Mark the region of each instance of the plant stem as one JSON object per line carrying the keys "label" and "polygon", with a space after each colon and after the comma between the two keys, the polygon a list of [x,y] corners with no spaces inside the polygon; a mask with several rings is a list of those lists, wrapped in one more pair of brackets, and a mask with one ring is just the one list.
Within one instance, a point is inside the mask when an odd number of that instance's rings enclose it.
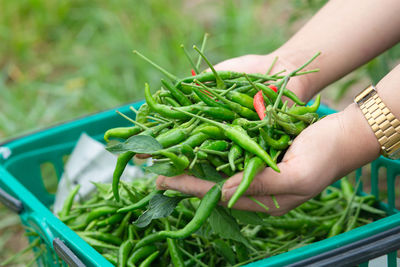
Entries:
{"label": "plant stem", "polygon": [[140,57],[146,61],[161,72],[171,80],[174,82],[175,82],[179,79],[177,77],[166,70],[148,58],[146,57],[142,54],[136,50],[134,50],[133,53],[138,55]]}

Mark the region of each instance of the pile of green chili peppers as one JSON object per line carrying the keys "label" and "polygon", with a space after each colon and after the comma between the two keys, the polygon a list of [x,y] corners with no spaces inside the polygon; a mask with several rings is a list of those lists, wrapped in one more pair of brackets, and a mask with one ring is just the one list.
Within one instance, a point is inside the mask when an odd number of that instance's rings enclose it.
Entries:
{"label": "pile of green chili peppers", "polygon": [[[259,242],[265,245],[252,244],[243,249],[243,244],[220,239],[209,239],[204,236],[196,236],[199,230],[207,225],[207,220],[216,208],[221,198],[221,189],[225,180],[236,173],[243,171],[243,178],[235,193],[228,203],[228,208],[232,208],[236,202],[247,190],[257,173],[267,167],[279,172],[278,164],[296,136],[308,126],[318,120],[317,110],[320,104],[319,94],[312,105],[307,106],[286,86],[292,77],[319,71],[315,70],[302,71],[319,55],[319,52],[302,66],[284,75],[285,70],[271,75],[276,59],[265,74],[250,74],[228,71],[216,71],[203,52],[204,42],[202,49],[194,48],[199,53],[199,58],[204,60],[210,68],[210,72],[199,73],[196,65],[190,60],[195,70],[192,76],[180,79],[167,71],[138,52],[134,52],[162,72],[169,79],[161,81],[161,89],[152,94],[149,84],[145,85],[144,91],[146,103],[137,110],[131,108],[135,114],[134,118],[118,113],[134,124],[130,127],[110,128],[103,137],[109,143],[107,150],[115,152],[115,147],[124,148],[120,150],[111,188],[113,198],[97,200],[108,205],[102,205],[93,200],[92,207],[99,207],[87,214],[89,218],[74,224],[70,228],[81,231],[80,235],[93,246],[108,251],[118,251],[118,256],[114,253],[104,254],[110,261],[121,266],[133,266],[131,258],[140,251],[145,251],[149,261],[163,259],[169,256],[175,266],[184,266],[183,256],[194,265],[210,265],[222,262],[232,264],[258,259],[261,248],[263,257],[281,252],[298,243],[299,239],[284,231],[279,236],[269,236],[276,242],[264,244],[262,240],[252,239],[251,242]],[[153,165],[146,168],[156,175],[173,176],[187,173],[216,183],[196,205],[185,199],[177,205],[186,211],[153,224],[153,226],[145,229],[137,229],[128,222],[138,217],[153,197],[164,192],[160,190],[149,191],[139,200],[134,194],[121,196],[120,178],[127,164],[135,157],[140,158],[152,157]],[[280,218],[282,225],[277,227],[285,229],[285,223],[296,229],[294,236],[308,225],[319,220],[312,217],[306,217],[301,209]],[[245,231],[258,235],[258,228],[268,230],[275,229],[275,225],[269,223],[270,218],[255,227],[245,226]],[[157,144],[158,149],[146,152],[138,139]],[[313,233],[308,239],[304,237],[300,238],[301,244],[314,241],[317,235]],[[319,216],[325,220],[327,216],[333,220],[338,216],[338,212],[328,216],[328,211]],[[104,238],[112,232],[117,234],[113,242]],[[313,204],[317,210],[324,209],[324,205]],[[268,211],[267,207],[252,197],[254,201]],[[221,252],[222,258],[215,254],[213,248]],[[62,219],[69,219],[71,215],[63,214]],[[344,206],[335,200],[335,205]],[[260,106],[266,110],[260,112]],[[120,225],[116,229],[113,225]]]}
{"label": "pile of green chili peppers", "polygon": [[[270,216],[264,213],[256,213],[225,209],[236,221],[245,240],[240,241],[223,237],[211,228],[209,221],[199,219],[199,212],[208,212],[203,206],[205,202],[193,197],[183,197],[169,216],[155,219],[146,227],[138,227],[134,222],[149,209],[149,195],[166,194],[162,191],[154,191],[154,184],[152,180],[138,179],[131,183],[123,182],[120,189],[121,201],[116,201],[113,197],[111,184],[96,184],[98,191],[89,199],[82,202],[74,202],[73,200],[79,189],[72,190],[59,215],[60,219],[115,266],[240,266],[267,257],[275,255],[348,231],[382,217],[384,212],[373,207],[375,199],[372,195],[358,196],[347,178],[342,178],[340,187],[329,187],[319,195],[281,217]],[[193,228],[198,229],[192,233]]]}
{"label": "pile of green chili peppers", "polygon": [[[226,178],[243,170],[243,180],[228,204],[229,209],[233,207],[236,202],[245,192],[258,172],[268,166],[279,173],[278,163],[296,136],[308,126],[318,120],[317,110],[320,103],[320,95],[311,106],[307,106],[291,91],[286,86],[291,77],[319,71],[317,70],[301,71],[319,55],[319,52],[303,65],[286,75],[282,75],[283,71],[273,74],[269,73],[274,63],[270,67],[267,74],[250,74],[228,71],[216,71],[200,49],[194,48],[209,66],[212,71],[198,74],[190,77],[179,79],[137,52],[136,53],[163,72],[170,80],[161,80],[162,88],[152,95],[149,84],[145,85],[144,92],[146,102],[138,111],[132,108],[136,116],[132,119],[124,114],[120,114],[133,123],[130,127],[108,129],[104,137],[107,142],[112,138],[124,141],[127,147],[133,136],[145,136],[154,138],[160,148],[149,155],[136,153],[127,149],[119,155],[113,178],[113,188],[114,196],[119,202],[118,187],[120,178],[127,164],[135,155],[140,157],[151,156],[155,164],[147,170],[160,175],[175,176],[185,172],[207,180],[204,168],[212,168]],[[261,105],[266,106],[262,116],[257,108]],[[255,94],[262,97],[256,100]]]}

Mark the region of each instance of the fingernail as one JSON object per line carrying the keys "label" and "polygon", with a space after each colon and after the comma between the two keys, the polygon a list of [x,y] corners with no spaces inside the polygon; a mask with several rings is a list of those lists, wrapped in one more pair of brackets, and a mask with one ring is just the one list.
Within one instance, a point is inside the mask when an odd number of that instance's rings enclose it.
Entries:
{"label": "fingernail", "polygon": [[222,192],[222,198],[221,196],[222,201],[227,201],[228,197],[231,197],[235,191],[237,189],[235,188],[226,188],[228,189],[223,189]]}
{"label": "fingernail", "polygon": [[167,184],[163,181],[160,185],[161,188],[165,190],[165,189],[169,189],[168,188]]}

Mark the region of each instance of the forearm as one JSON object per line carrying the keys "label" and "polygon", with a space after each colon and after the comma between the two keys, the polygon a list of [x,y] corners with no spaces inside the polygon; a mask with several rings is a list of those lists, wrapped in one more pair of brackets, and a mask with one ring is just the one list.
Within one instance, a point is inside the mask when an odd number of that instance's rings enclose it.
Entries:
{"label": "forearm", "polygon": [[[342,129],[341,156],[341,163],[343,168],[340,171],[339,176],[344,175],[353,170],[364,165],[379,156],[380,146],[370,126],[358,106],[354,103],[338,114],[339,121]],[[397,104],[400,102],[400,65],[399,65],[385,76],[376,86],[378,94],[383,102],[398,119],[400,119],[400,105]]]}
{"label": "forearm", "polygon": [[400,0],[386,0],[382,1],[370,0],[331,0],[301,29],[286,43],[275,52],[293,65],[300,65],[318,51],[322,52],[321,56],[310,65],[308,69],[319,67],[320,73],[305,76],[308,91],[303,94],[309,98],[327,85],[342,77],[394,45],[400,40]]}

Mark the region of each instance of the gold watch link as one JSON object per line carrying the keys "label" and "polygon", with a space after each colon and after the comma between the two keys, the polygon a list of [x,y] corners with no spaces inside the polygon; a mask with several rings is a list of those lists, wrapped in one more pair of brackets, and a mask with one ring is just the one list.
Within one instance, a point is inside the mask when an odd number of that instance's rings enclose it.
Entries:
{"label": "gold watch link", "polygon": [[360,108],[376,136],[381,146],[381,153],[385,156],[394,159],[400,158],[400,122],[383,102],[377,93],[374,86],[372,84],[356,96],[354,100]]}

